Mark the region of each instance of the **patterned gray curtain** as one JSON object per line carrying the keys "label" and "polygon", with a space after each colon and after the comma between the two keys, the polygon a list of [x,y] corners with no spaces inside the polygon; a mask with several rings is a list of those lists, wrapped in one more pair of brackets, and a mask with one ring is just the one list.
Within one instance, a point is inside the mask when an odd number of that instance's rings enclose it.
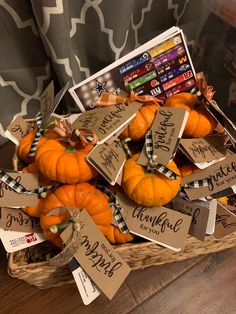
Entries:
{"label": "patterned gray curtain", "polygon": [[[55,82],[58,89],[70,80],[71,86],[79,82],[174,25],[180,26],[185,32],[190,51],[192,51],[203,9],[203,0],[77,0],[0,0],[0,119],[0,134],[4,135],[4,130],[17,112],[24,116],[32,116],[39,110],[39,96],[52,78]],[[77,109],[71,97],[67,95],[61,109],[73,111]],[[7,138],[0,137],[0,144],[4,142]]]}

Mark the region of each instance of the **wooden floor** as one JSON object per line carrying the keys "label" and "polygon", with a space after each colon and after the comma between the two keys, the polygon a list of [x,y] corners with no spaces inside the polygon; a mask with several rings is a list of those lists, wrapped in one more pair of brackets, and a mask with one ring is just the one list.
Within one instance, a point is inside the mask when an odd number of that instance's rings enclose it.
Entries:
{"label": "wooden floor", "polygon": [[231,314],[236,313],[236,248],[230,249],[209,255],[201,256],[185,261],[148,268],[144,270],[133,271],[128,277],[111,302],[103,295],[100,296],[91,304],[85,307],[82,302],[76,286],[72,284],[56,288],[41,290],[29,285],[23,281],[9,277],[6,270],[6,263],[5,252],[0,245],[0,313],[3,314],[48,314],[72,314],[102,313],[123,314],[127,313],[138,314],[149,313],[166,314],[171,313],[180,314]]}

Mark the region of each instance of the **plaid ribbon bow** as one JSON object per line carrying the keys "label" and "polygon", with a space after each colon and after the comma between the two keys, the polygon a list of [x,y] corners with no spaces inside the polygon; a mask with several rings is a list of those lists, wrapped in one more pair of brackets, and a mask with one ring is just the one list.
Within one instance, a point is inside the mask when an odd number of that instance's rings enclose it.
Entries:
{"label": "plaid ribbon bow", "polygon": [[40,112],[36,115],[36,117],[37,131],[34,138],[33,142],[32,142],[28,156],[29,157],[33,157],[35,154],[38,144],[39,141],[41,137],[43,131],[42,126],[42,116]]}
{"label": "plaid ribbon bow", "polygon": [[149,95],[143,95],[139,96],[134,93],[133,90],[132,90],[129,97],[124,97],[108,92],[103,92],[100,97],[96,100],[96,105],[99,106],[110,106],[118,104],[129,104],[135,101],[141,102],[147,104],[162,104],[163,102],[162,100],[157,97],[156,97]]}
{"label": "plaid ribbon bow", "polygon": [[81,141],[83,145],[85,145],[89,143],[93,144],[97,144],[98,139],[97,135],[91,130],[87,128],[83,127],[75,129],[72,129],[71,123],[70,123],[68,119],[64,118],[66,119],[61,119],[56,125],[54,128],[54,132],[58,134],[61,138],[61,140],[65,139],[65,142],[69,142],[70,146],[75,146],[79,140]]}
{"label": "plaid ribbon bow", "polygon": [[172,171],[168,168],[161,164],[156,162],[155,159],[158,157],[154,155],[153,154],[153,148],[152,131],[150,130],[146,133],[145,137],[145,141],[146,151],[149,161],[148,162],[147,169],[146,167],[147,172],[151,173],[155,170],[156,170],[165,176],[172,180],[175,180],[178,176],[177,174]]}
{"label": "plaid ribbon bow", "polygon": [[119,203],[118,203],[114,194],[108,189],[102,185],[97,185],[96,187],[100,190],[104,192],[110,199],[110,205],[113,205],[115,208],[114,215],[115,221],[116,221],[119,228],[122,233],[129,233],[129,230],[125,222],[121,213],[121,207]]}
{"label": "plaid ribbon bow", "polygon": [[7,174],[4,171],[0,170],[0,181],[2,181],[3,182],[13,190],[18,193],[22,193],[30,195],[39,195],[45,192],[54,188],[55,188],[62,184],[61,183],[57,183],[53,185],[43,187],[39,187],[33,190],[28,190],[22,185]]}

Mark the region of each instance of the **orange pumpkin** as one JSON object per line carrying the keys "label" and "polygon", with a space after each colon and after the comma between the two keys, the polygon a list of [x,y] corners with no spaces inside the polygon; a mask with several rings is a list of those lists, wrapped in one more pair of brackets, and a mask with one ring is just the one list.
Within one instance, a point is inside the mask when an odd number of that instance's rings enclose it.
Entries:
{"label": "orange pumpkin", "polygon": [[50,180],[41,174],[37,166],[36,162],[32,162],[32,163],[23,168],[22,171],[24,173],[33,173],[38,174],[38,178],[39,186],[46,186],[51,185],[55,183],[54,181]]}
{"label": "orange pumpkin", "polygon": [[69,185],[64,185],[59,187],[53,191],[50,192],[40,205],[41,214],[40,219],[41,226],[44,234],[46,238],[53,242],[56,246],[61,246],[62,242],[59,233],[55,234],[50,231],[50,226],[60,224],[65,221],[70,219],[70,215],[68,211],[59,214],[49,215],[53,208],[62,207],[75,208],[79,210],[86,209],[90,215],[101,231],[105,234],[107,227],[111,224],[112,218],[111,209],[108,202],[107,198],[105,194],[88,183],[84,181],[84,183],[73,184]]}
{"label": "orange pumpkin", "polygon": [[208,112],[203,103],[200,102],[197,95],[188,93],[180,93],[169,97],[166,101],[164,107],[182,108],[189,112],[189,116],[186,124],[183,136],[188,137],[198,138],[207,136],[207,135],[211,134],[216,127],[217,126],[217,122],[213,116]]}
{"label": "orange pumpkin", "polygon": [[186,163],[179,167],[180,172],[182,177],[184,177],[190,175],[192,173],[197,171],[198,169],[194,164],[190,162],[186,162]]}
{"label": "orange pumpkin", "polygon": [[[34,139],[36,132],[37,131],[33,130],[27,134],[22,140],[19,144],[17,151],[20,158],[22,160],[27,163],[31,163],[33,162],[35,158],[33,157],[28,157],[29,152],[31,147],[31,145]],[[40,146],[44,141],[45,143],[46,139],[45,137],[41,137],[39,141],[38,146]]]}
{"label": "orange pumpkin", "polygon": [[109,227],[105,229],[105,235],[108,240],[111,244],[120,244],[130,242],[134,240],[135,237],[136,236],[130,233],[122,233],[119,229],[119,228],[113,225],[110,225]]}
{"label": "orange pumpkin", "polygon": [[[35,137],[36,131],[37,130],[32,130],[25,136],[19,144],[17,151],[20,158],[20,159],[29,164],[30,163],[34,162],[35,158],[36,157],[28,157],[29,152],[31,147],[31,145]],[[59,137],[52,129],[51,129],[47,131],[44,136],[41,137],[38,143],[38,147],[42,144],[48,139],[51,138],[55,139]]]}
{"label": "orange pumpkin", "polygon": [[55,140],[48,140],[37,148],[35,157],[38,169],[44,176],[52,180],[58,181],[64,183],[73,183],[84,182],[89,180],[97,176],[97,171],[87,162],[86,157],[88,153],[92,150],[94,146],[90,144],[81,147],[77,149],[73,147],[66,146],[63,144]]}
{"label": "orange pumpkin", "polygon": [[178,192],[181,181],[180,173],[175,163],[172,161],[168,164],[168,168],[174,172],[179,175],[175,180],[168,179],[167,177],[156,171],[152,173],[148,173],[144,167],[137,164],[138,154],[135,154],[129,159],[125,162],[123,170],[122,182],[122,186],[125,194],[131,199],[140,204],[147,206],[159,206],[164,205],[171,201],[175,197]]}
{"label": "orange pumpkin", "polygon": [[160,106],[156,104],[146,104],[148,105],[143,105],[139,110],[136,115],[131,121],[126,129],[121,133],[119,137],[122,139],[130,137],[132,141],[138,141],[144,139],[146,132],[150,129],[152,124],[155,117],[156,112],[159,108]]}
{"label": "orange pumpkin", "polygon": [[227,204],[226,205],[228,204],[228,199],[225,195],[225,197],[218,198],[217,201],[223,204]]}
{"label": "orange pumpkin", "polygon": [[37,204],[34,206],[29,206],[21,208],[21,210],[30,216],[35,217],[40,217],[40,212],[41,214],[40,210],[43,202],[43,199],[40,197],[39,196]]}

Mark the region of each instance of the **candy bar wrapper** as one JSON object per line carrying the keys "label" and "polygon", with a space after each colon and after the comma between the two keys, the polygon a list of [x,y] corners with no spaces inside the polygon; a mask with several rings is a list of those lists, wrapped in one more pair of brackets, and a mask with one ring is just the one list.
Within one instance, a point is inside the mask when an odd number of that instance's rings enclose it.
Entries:
{"label": "candy bar wrapper", "polygon": [[103,92],[110,92],[117,95],[125,93],[129,94],[131,90],[137,95],[145,95],[157,96],[161,99],[165,99],[173,94],[190,90],[196,84],[194,67],[193,67],[189,53],[182,30],[177,27],[173,27],[150,41],[121,58],[102,70],[85,80],[69,89],[71,94],[81,111],[92,109],[97,106],[96,102]]}

